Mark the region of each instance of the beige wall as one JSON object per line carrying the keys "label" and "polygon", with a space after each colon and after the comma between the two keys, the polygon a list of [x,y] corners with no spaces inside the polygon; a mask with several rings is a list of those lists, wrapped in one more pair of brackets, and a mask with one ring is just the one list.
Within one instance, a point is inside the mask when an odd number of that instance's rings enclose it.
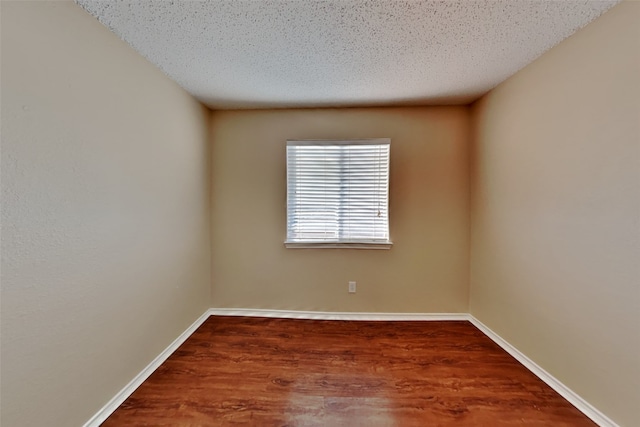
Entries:
{"label": "beige wall", "polygon": [[1,313],[2,343],[1,426],[77,426],[83,424],[209,307],[210,283],[208,138],[209,112],[72,2],[2,2],[2,102],[2,290]]}
{"label": "beige wall", "polygon": [[640,415],[638,397],[640,387],[640,126],[640,3],[626,3],[617,6],[485,96],[473,109],[476,140],[472,150],[471,187],[472,200],[471,277],[471,313],[592,404],[623,426],[637,425]]}
{"label": "beige wall", "polygon": [[[425,108],[285,110],[213,112],[212,141],[213,200],[212,207],[212,303],[214,307],[230,307],[331,311],[382,312],[468,312],[468,197],[467,162],[468,111],[466,107]],[[287,139],[329,139],[391,137],[390,216],[391,250],[318,249],[285,249],[283,245],[286,235],[286,179],[285,148]],[[347,282],[358,281],[357,294],[347,294]]]}
{"label": "beige wall", "polygon": [[[516,75],[474,106],[471,169],[471,207],[468,202],[469,109],[460,107],[237,111],[210,113],[77,6],[67,2],[2,2],[2,82],[1,425],[62,426],[83,424],[209,306],[355,312],[465,312],[469,311],[562,381],[623,426],[640,419],[634,400],[639,388],[640,314],[640,115],[639,4],[623,3]],[[285,249],[285,140],[295,138],[360,138],[392,137],[390,218],[393,247],[390,251]],[[358,293],[347,294],[347,281],[358,281]],[[469,277],[469,244],[471,248],[471,281]]]}

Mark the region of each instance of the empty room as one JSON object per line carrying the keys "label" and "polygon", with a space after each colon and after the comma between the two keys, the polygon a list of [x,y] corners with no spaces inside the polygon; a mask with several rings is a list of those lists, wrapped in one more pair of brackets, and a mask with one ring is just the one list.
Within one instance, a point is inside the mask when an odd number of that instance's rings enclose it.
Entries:
{"label": "empty room", "polygon": [[612,0],[480,0],[476,1],[390,0],[227,0],[193,1],[129,0],[11,1],[0,1],[1,200],[0,245],[0,423],[3,427],[136,426],[640,426],[640,2]]}

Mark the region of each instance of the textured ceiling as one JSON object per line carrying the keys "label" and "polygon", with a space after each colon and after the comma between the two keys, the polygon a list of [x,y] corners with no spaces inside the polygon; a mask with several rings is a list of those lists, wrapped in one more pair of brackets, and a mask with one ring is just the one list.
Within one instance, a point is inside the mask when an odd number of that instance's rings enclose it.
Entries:
{"label": "textured ceiling", "polygon": [[82,7],[202,102],[215,109],[236,108],[449,104],[470,102],[488,91],[619,1],[538,1],[526,0],[492,1],[305,0],[121,1],[76,0]]}

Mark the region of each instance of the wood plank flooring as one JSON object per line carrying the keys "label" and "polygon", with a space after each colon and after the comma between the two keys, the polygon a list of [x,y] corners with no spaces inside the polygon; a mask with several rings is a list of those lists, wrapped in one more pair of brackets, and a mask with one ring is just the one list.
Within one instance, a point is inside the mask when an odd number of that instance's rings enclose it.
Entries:
{"label": "wood plank flooring", "polygon": [[590,420],[468,322],[389,322],[300,320],[212,316],[137,390],[105,422],[103,426],[417,426],[596,426]]}

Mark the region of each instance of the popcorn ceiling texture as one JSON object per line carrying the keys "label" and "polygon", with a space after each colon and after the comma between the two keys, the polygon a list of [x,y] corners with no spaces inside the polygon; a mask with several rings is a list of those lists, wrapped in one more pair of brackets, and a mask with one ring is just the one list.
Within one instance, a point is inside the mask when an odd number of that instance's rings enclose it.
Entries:
{"label": "popcorn ceiling texture", "polygon": [[433,104],[464,104],[476,99],[614,5],[619,0],[601,1],[394,1],[331,0],[327,1],[282,0],[278,1],[225,0],[201,2],[121,0],[115,1],[75,0],[86,10],[198,99],[214,109],[249,108]]}

